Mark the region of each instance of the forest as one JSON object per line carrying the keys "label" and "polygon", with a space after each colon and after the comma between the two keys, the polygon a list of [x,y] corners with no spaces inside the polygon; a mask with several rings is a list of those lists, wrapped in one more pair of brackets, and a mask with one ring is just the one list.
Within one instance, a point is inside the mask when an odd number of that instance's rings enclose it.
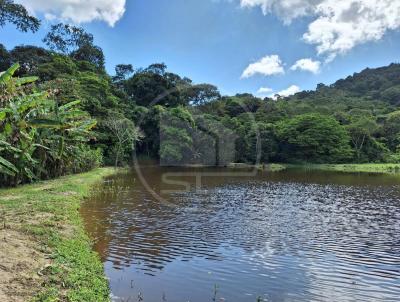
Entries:
{"label": "forest", "polygon": [[[315,90],[299,92],[292,96],[261,99],[251,94],[238,94],[234,96],[223,96],[213,84],[195,83],[190,79],[171,72],[164,63],[156,63],[146,67],[135,67],[125,62],[115,66],[114,74],[108,74],[105,68],[105,57],[101,48],[94,44],[94,36],[80,27],[60,23],[51,26],[50,31],[43,37],[44,47],[22,44],[10,50],[0,43],[0,170],[0,186],[15,185],[89,170],[102,165],[127,165],[131,163],[133,153],[168,163],[210,164],[203,159],[211,157],[210,149],[218,149],[218,142],[210,140],[210,136],[235,137],[232,146],[233,162],[243,163],[400,163],[400,63],[374,69],[367,69],[329,85],[319,84]],[[7,0],[0,0],[0,28],[8,23],[14,24],[21,32],[37,31],[41,22],[26,11],[24,7]],[[226,165],[228,161],[219,155],[212,164]]]}

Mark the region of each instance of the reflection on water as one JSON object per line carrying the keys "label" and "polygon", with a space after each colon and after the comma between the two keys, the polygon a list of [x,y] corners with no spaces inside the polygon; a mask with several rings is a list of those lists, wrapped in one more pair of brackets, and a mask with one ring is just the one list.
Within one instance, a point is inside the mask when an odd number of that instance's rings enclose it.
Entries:
{"label": "reflection on water", "polygon": [[[146,301],[197,302],[212,301],[255,302],[259,296],[266,301],[398,301],[400,294],[400,182],[399,176],[379,175],[367,175],[296,171],[286,171],[277,173],[260,172],[254,177],[206,177],[202,179],[202,191],[177,192],[164,196],[174,207],[163,204],[146,191],[134,172],[116,175],[106,180],[81,209],[88,232],[95,241],[95,248],[102,257],[115,301]],[[161,181],[162,174],[175,170],[148,165],[141,170],[150,187],[157,192],[165,188]],[[224,172],[224,169],[206,169],[213,172]],[[195,179],[184,177],[188,181],[194,183]]]}

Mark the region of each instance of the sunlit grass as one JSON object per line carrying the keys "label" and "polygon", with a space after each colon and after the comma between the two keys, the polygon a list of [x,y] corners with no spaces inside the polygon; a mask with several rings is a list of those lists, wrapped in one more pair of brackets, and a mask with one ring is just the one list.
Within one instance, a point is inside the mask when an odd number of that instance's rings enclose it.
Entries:
{"label": "sunlit grass", "polygon": [[342,172],[365,173],[400,173],[400,164],[315,164],[311,165],[306,165],[300,166],[307,168],[316,170],[333,171]]}
{"label": "sunlit grass", "polygon": [[81,218],[78,211],[82,200],[89,195],[91,186],[105,176],[115,172],[110,168],[102,168],[88,173],[63,177],[58,179],[36,183],[15,188],[0,190],[0,210],[3,214],[3,224],[12,223],[19,231],[32,237],[37,244],[37,249],[46,254],[50,255],[51,265],[42,272],[43,286],[41,291],[35,293],[33,301],[109,301],[109,290],[108,283],[104,275],[102,264],[97,254],[92,251],[91,243],[84,230]]}

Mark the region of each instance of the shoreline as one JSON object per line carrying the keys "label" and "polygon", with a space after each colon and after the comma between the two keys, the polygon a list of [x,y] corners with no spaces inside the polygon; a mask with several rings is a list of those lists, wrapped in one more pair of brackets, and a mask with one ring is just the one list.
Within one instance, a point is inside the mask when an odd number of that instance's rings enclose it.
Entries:
{"label": "shoreline", "polygon": [[[400,163],[383,163],[347,164],[321,164],[305,163],[301,164],[281,163],[262,163],[258,164],[240,163],[231,163],[220,167],[222,168],[233,169],[256,169],[260,171],[271,172],[278,172],[290,169],[299,169],[313,171],[326,171],[348,173],[362,173],[385,174],[400,174]],[[199,164],[190,164],[179,166],[178,167],[191,169],[212,168],[216,166],[210,166]],[[173,168],[178,166],[169,166]]]}
{"label": "shoreline", "polygon": [[226,167],[233,169],[257,168],[258,170],[270,172],[276,172],[283,171],[289,169],[300,169],[314,171],[327,171],[347,173],[364,173],[387,174],[400,174],[400,164],[391,163],[385,164],[370,164],[372,163],[364,164],[288,164],[282,163],[260,164],[256,165],[241,163],[232,163]]}
{"label": "shoreline", "polygon": [[43,181],[14,188],[0,189],[0,302],[23,301],[110,301],[108,282],[104,273],[103,265],[97,253],[93,251],[91,242],[85,231],[82,219],[79,212],[80,204],[90,193],[91,187],[105,177],[116,172],[114,168],[100,168],[86,173],[67,176],[47,181]]}
{"label": "shoreline", "polygon": [[400,164],[312,164],[294,165],[288,164],[290,165],[286,165],[286,168],[297,168],[309,170],[326,171],[338,172],[347,173],[362,173],[385,174],[400,174]]}

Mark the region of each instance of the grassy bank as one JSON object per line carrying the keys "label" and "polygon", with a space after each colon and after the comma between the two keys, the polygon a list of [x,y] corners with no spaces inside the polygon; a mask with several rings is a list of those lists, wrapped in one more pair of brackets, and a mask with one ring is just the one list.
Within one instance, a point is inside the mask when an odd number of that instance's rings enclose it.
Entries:
{"label": "grassy bank", "polygon": [[237,169],[251,169],[255,168],[259,170],[273,172],[283,171],[283,170],[287,169],[287,165],[283,164],[272,163],[270,164],[260,164],[256,165],[241,163],[232,163],[228,165],[228,168]]}
{"label": "grassy bank", "polygon": [[297,168],[301,168],[313,170],[332,171],[340,172],[359,173],[400,173],[400,164],[308,164],[306,165],[288,165],[288,167]]}
{"label": "grassy bank", "polygon": [[104,276],[102,264],[97,254],[92,251],[90,241],[84,230],[79,211],[81,201],[89,194],[91,186],[105,176],[114,173],[112,168],[102,168],[88,173],[64,177],[57,179],[11,189],[0,189],[0,300],[4,302],[9,301],[109,301],[109,290],[107,281]]}
{"label": "grassy bank", "polygon": [[400,173],[400,164],[273,164],[263,164],[255,165],[239,163],[232,163],[227,167],[235,169],[244,168],[250,169],[255,167],[260,170],[274,172],[283,171],[289,168],[294,169],[317,170],[322,171],[349,172],[347,173],[382,173],[391,174]]}

